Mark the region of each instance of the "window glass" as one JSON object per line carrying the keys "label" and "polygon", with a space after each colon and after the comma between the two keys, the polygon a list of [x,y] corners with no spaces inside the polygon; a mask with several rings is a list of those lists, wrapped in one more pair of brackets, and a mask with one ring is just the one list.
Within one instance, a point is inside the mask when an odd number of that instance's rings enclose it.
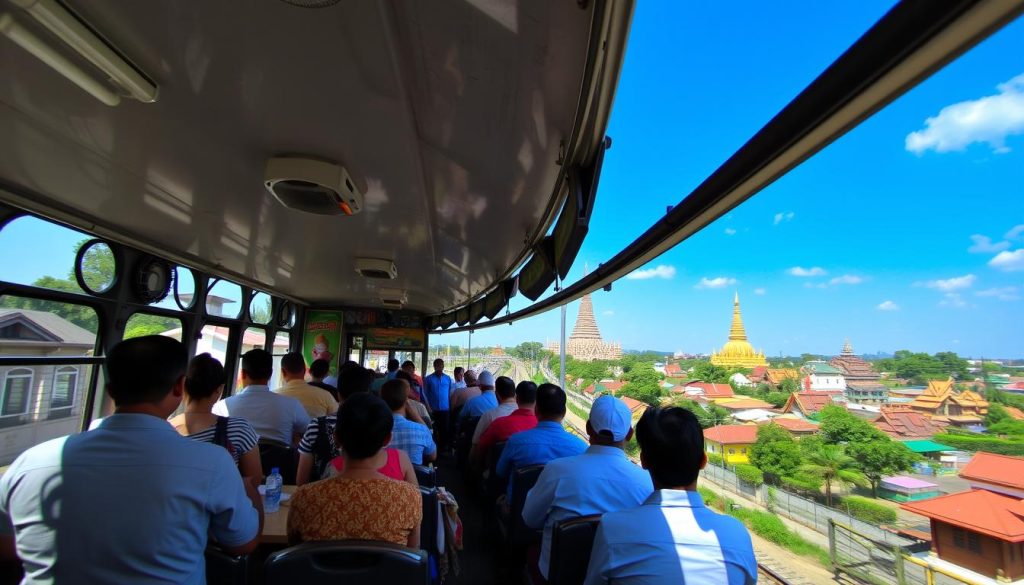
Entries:
{"label": "window glass", "polygon": [[224,280],[210,281],[215,283],[208,288],[206,303],[206,311],[208,315],[231,318],[238,318],[242,305],[241,301],[242,297],[242,291],[240,285]]}
{"label": "window glass", "polygon": [[55,375],[53,386],[53,391],[50,398],[50,409],[53,410],[70,408],[74,403],[76,396],[76,390],[80,373],[78,367],[70,366],[62,366],[57,368]]}
{"label": "window glass", "polygon": [[28,410],[28,402],[34,380],[34,373],[31,369],[23,368],[16,368],[7,372],[4,380],[2,406],[0,410],[0,416],[11,416],[27,414]]}
{"label": "window glass", "polygon": [[291,334],[286,331],[278,331],[275,335],[272,350],[273,355],[283,355],[289,351],[290,346]]}
{"label": "window glass", "polygon": [[252,296],[249,306],[249,316],[254,323],[263,324],[269,324],[272,316],[272,300],[270,296],[263,292],[258,292]]}
{"label": "window glass", "polygon": [[78,269],[81,280],[88,292],[99,294],[107,292],[113,285],[116,279],[117,273],[116,259],[112,250],[108,244],[98,241],[93,241],[80,250]]}
{"label": "window glass", "polygon": [[[267,337],[267,330],[257,327],[249,327],[244,331],[238,361],[236,375],[236,383],[235,388],[239,390],[242,386],[241,377],[242,370],[241,363],[241,356],[253,349],[265,349]],[[277,386],[275,380],[280,371],[280,363],[281,355],[274,356],[273,373],[269,385],[273,388]]]}
{"label": "window glass", "polygon": [[76,281],[74,272],[76,255],[81,245],[90,239],[88,235],[63,226],[30,216],[23,216],[8,223],[0,231],[0,280],[13,283],[69,292],[83,292]]}
{"label": "window glass", "polygon": [[132,315],[127,322],[123,338],[128,339],[149,335],[165,335],[181,341],[181,321],[177,318],[140,312]]}

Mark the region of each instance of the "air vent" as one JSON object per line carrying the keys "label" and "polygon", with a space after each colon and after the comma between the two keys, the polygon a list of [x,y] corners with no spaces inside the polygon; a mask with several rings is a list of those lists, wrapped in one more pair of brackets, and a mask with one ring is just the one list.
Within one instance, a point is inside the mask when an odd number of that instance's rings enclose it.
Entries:
{"label": "air vent", "polygon": [[278,157],[269,160],[266,167],[264,184],[268,191],[284,206],[302,212],[323,215],[354,215],[362,210],[363,198],[347,170],[339,165],[309,158],[295,157]]}
{"label": "air vent", "polygon": [[395,279],[397,276],[397,267],[393,261],[385,259],[363,258],[357,258],[355,262],[355,267],[357,272],[364,277],[374,279]]}
{"label": "air vent", "polygon": [[381,303],[386,307],[393,308],[402,308],[407,301],[406,291],[400,289],[382,288],[379,291]]}

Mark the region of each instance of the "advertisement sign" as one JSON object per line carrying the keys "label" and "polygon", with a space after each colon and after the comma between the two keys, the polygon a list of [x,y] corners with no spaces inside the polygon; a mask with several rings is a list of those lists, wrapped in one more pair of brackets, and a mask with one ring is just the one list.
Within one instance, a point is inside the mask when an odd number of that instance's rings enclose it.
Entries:
{"label": "advertisement sign", "polygon": [[317,359],[326,359],[330,364],[330,375],[337,375],[338,365],[338,358],[341,346],[341,326],[343,319],[342,311],[332,311],[312,310],[306,312],[306,320],[303,332],[303,339],[302,350],[307,366]]}
{"label": "advertisement sign", "polygon": [[392,329],[378,328],[371,328],[366,331],[366,346],[376,349],[390,349],[423,350],[425,345],[425,332],[421,329],[396,328]]}

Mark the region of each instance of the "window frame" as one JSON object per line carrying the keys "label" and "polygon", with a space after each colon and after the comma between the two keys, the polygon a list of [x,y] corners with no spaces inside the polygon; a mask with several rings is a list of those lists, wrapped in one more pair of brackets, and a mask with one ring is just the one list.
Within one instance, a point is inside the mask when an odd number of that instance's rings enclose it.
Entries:
{"label": "window frame", "polygon": [[[77,366],[66,365],[62,366],[56,366],[53,375],[53,383],[49,399],[49,412],[60,410],[70,410],[75,407],[77,399],[77,389],[81,372]],[[64,375],[71,375],[74,383],[69,385],[69,403],[65,405],[55,406],[54,403],[58,386],[58,379]]]}
{"label": "window frame", "polygon": [[[33,386],[35,381],[35,372],[32,368],[22,367],[15,367],[5,372],[3,385],[0,391],[0,418],[22,417],[29,414],[31,402]],[[22,379],[27,377],[28,381],[25,394],[25,405],[22,412],[10,413],[5,412],[8,398],[9,384],[13,378]],[[17,373],[23,371],[28,373],[28,375]]]}

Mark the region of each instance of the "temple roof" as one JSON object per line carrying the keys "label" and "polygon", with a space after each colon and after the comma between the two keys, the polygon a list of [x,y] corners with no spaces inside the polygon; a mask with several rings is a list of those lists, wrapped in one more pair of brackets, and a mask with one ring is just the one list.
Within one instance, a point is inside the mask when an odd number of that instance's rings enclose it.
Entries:
{"label": "temple roof", "polygon": [[734,305],[733,316],[727,343],[718,351],[711,354],[711,364],[729,366],[754,367],[767,364],[763,352],[757,352],[749,342],[743,325],[739,302],[737,292],[734,298]]}
{"label": "temple roof", "polygon": [[847,379],[860,380],[880,380],[880,373],[875,372],[871,364],[853,353],[853,349],[848,339],[845,343],[841,354],[829,361],[829,364],[842,372]]}
{"label": "temple roof", "polygon": [[589,339],[602,340],[594,315],[591,297],[588,294],[583,296],[579,307],[577,320],[569,340],[578,339]]}
{"label": "temple roof", "polygon": [[883,407],[880,416],[872,424],[878,429],[895,438],[914,439],[920,439],[929,438],[942,431],[947,425],[941,421],[937,421],[919,412],[915,412],[907,407]]}
{"label": "temple roof", "polygon": [[769,368],[764,372],[767,379],[771,384],[778,385],[786,378],[799,379],[799,372],[795,369],[786,368],[778,369]]}

